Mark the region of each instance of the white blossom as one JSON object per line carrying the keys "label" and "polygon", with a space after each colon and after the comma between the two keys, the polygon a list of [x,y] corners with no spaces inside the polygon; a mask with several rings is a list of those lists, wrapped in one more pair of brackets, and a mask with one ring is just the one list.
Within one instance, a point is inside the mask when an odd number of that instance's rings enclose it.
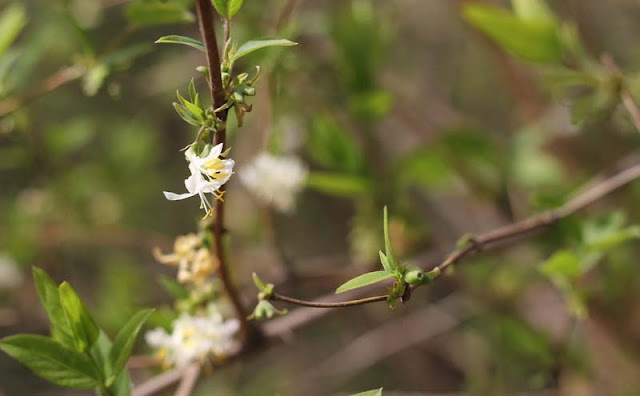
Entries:
{"label": "white blossom", "polygon": [[258,155],[253,161],[242,169],[239,176],[241,181],[247,189],[261,201],[266,204],[272,205],[278,210],[284,212],[291,212],[295,205],[296,196],[303,188],[308,175],[308,171],[304,164],[296,157],[292,156],[286,156],[279,157],[263,152]]}
{"label": "white blossom", "polygon": [[208,358],[222,360],[238,351],[241,346],[235,337],[240,327],[239,321],[235,319],[224,320],[220,313],[214,311],[205,316],[192,316],[184,312],[173,323],[171,334],[160,328],[149,331],[145,335],[145,339],[148,345],[158,350],[158,354],[168,366],[182,367],[191,363],[204,361]]}
{"label": "white blossom", "polygon": [[229,179],[233,173],[233,167],[235,163],[232,159],[220,159],[223,147],[222,143],[215,146],[203,157],[196,154],[192,146],[186,151],[185,156],[190,165],[188,167],[191,174],[185,181],[185,186],[188,192],[187,193],[179,194],[163,191],[167,200],[180,200],[192,197],[198,195],[201,201],[201,208],[206,210],[205,218],[212,213],[213,207],[205,194],[211,194],[217,199],[222,199],[222,194],[218,191]]}
{"label": "white blossom", "polygon": [[0,254],[0,289],[15,289],[21,286],[24,280],[24,277],[17,264],[15,260],[11,257],[7,255]]}

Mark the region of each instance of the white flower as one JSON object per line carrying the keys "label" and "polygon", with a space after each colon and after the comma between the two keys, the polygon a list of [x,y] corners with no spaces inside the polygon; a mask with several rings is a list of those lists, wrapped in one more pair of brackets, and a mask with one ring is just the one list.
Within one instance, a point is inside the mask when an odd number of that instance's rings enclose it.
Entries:
{"label": "white flower", "polygon": [[296,196],[303,188],[309,171],[297,157],[290,156],[284,157],[277,157],[267,153],[261,153],[248,165],[243,168],[240,173],[240,179],[247,189],[257,197],[261,202],[272,205],[277,209],[283,212],[289,212],[294,208]]}
{"label": "white flower", "polygon": [[181,367],[194,362],[204,362],[208,357],[218,360],[222,360],[238,351],[240,347],[239,342],[234,338],[240,327],[239,321],[235,319],[224,320],[219,312],[212,312],[207,316],[194,316],[184,313],[173,322],[173,329],[171,334],[160,328],[146,332],[145,339],[150,346],[159,350],[159,354],[167,365]]}
{"label": "white flower", "polygon": [[15,289],[21,286],[24,280],[24,277],[17,264],[15,260],[11,257],[7,255],[0,254],[0,289]]}
{"label": "white flower", "polygon": [[192,145],[185,153],[186,158],[189,163],[189,169],[191,174],[185,181],[185,185],[187,189],[187,193],[179,194],[163,191],[167,200],[180,200],[192,197],[198,195],[201,201],[201,208],[205,209],[206,213],[205,217],[209,216],[213,210],[211,203],[207,198],[205,194],[211,194],[217,199],[222,199],[222,194],[218,191],[229,179],[233,172],[234,161],[230,159],[222,160],[218,158],[222,152],[222,143],[210,149],[209,153],[204,158],[196,154]]}

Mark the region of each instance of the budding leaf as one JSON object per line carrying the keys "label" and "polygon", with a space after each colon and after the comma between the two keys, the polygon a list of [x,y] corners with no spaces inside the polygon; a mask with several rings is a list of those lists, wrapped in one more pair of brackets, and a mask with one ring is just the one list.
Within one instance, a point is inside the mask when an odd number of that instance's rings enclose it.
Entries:
{"label": "budding leaf", "polygon": [[258,40],[252,40],[245,43],[240,46],[233,54],[231,58],[234,61],[246,55],[259,49],[275,46],[294,46],[298,44],[289,40],[283,39],[262,39]]}
{"label": "budding leaf", "polygon": [[555,21],[555,16],[544,0],[512,0],[512,4],[515,14],[520,18],[526,20]]}
{"label": "budding leaf", "polygon": [[37,267],[33,267],[33,275],[38,294],[51,323],[51,330],[53,338],[65,346],[70,347],[74,347],[74,342],[72,332],[64,312],[60,299],[58,288],[50,277],[41,269]]}
{"label": "budding leaf", "polygon": [[199,50],[205,51],[205,47],[203,43],[197,40],[188,37],[177,35],[170,35],[161,37],[154,42],[158,43],[179,44],[186,45]]}
{"label": "budding leaf", "polygon": [[213,0],[213,4],[216,9],[218,13],[226,19],[230,19],[241,9],[244,4],[244,0]]}
{"label": "budding leaf", "polygon": [[347,291],[377,283],[383,281],[387,279],[393,278],[393,274],[386,271],[375,271],[360,275],[346,282],[336,289],[336,294],[342,293]]}
{"label": "budding leaf", "polygon": [[91,347],[99,336],[99,330],[86,307],[79,297],[68,283],[65,282],[60,285],[59,290],[61,302],[67,319],[70,325],[75,341],[77,349],[82,352]]}
{"label": "budding leaf", "polygon": [[2,56],[7,49],[13,42],[22,30],[26,24],[26,13],[24,5],[20,4],[16,2],[4,8],[2,14],[0,14],[0,56]]}
{"label": "budding leaf", "polygon": [[391,269],[392,272],[398,269],[398,267],[394,257],[390,241],[389,233],[388,220],[388,211],[386,206],[384,207],[383,216],[384,234],[385,246],[386,260],[387,258],[388,265]]}
{"label": "budding leaf", "polygon": [[187,8],[180,4],[173,2],[167,2],[159,0],[148,0],[144,1],[136,1],[129,3],[125,11],[126,17],[133,23],[139,26],[149,26],[167,24],[186,23],[190,23],[194,21],[194,16]]}
{"label": "budding leaf", "polygon": [[23,334],[7,337],[0,341],[0,349],[31,369],[37,375],[57,385],[73,388],[84,389],[92,388],[98,385],[100,377],[95,366],[88,357],[72,349],[63,346],[52,339],[44,336]]}

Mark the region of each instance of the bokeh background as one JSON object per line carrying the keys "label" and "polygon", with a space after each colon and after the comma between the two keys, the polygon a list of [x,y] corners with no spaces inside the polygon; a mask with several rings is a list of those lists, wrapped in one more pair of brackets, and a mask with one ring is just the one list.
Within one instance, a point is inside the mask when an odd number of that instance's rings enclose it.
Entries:
{"label": "bokeh background", "polygon": [[[558,93],[540,69],[514,59],[462,19],[463,0],[248,0],[231,27],[238,40],[275,35],[299,42],[298,47],[258,51],[238,64],[245,71],[260,63],[264,73],[242,130],[232,121],[230,143],[238,172],[261,150],[300,156],[311,171],[308,188],[299,196],[294,213],[283,214],[261,205],[232,177],[226,198],[232,274],[249,308],[256,302],[250,274],[256,271],[286,294],[309,299],[328,294],[349,277],[378,267],[377,251],[382,247],[382,205],[389,205],[393,245],[404,260],[428,267],[442,258],[463,234],[486,231],[558,205],[591,176],[614,169],[620,161],[638,152],[640,137],[622,107],[613,105],[577,118],[574,101]],[[203,53],[182,46],[154,45],[155,39],[166,34],[199,35],[190,13],[156,25],[135,14],[135,0],[0,1],[0,13],[18,5],[26,9],[24,27],[13,42],[0,42],[0,336],[21,332],[46,333],[48,324],[31,280],[30,266],[39,265],[59,281],[68,280],[87,302],[100,325],[113,333],[140,307],[165,307],[151,322],[160,323],[170,312],[172,298],[159,283],[160,275],[175,276],[173,269],[156,263],[150,251],[157,246],[169,252],[175,237],[196,230],[201,213],[193,201],[168,202],[161,191],[181,191],[187,170],[180,149],[192,141],[195,133],[172,109],[176,88],[184,92],[192,75],[203,93],[207,90],[195,68],[204,63]],[[416,291],[409,303],[391,310],[382,304],[328,312],[288,333],[268,348],[208,374],[197,387],[195,395],[329,395],[385,387],[385,395],[640,395],[640,272],[637,243],[630,241],[601,252],[569,287],[558,288],[540,268],[559,251],[580,252],[588,238],[613,233],[639,220],[640,184],[633,184],[537,237],[465,260],[434,285]],[[623,71],[632,72],[639,66],[640,5],[632,0],[567,0],[549,2],[559,18],[577,24],[586,49],[596,56],[609,52]],[[49,386],[3,353],[0,357],[0,395],[83,394]],[[158,369],[132,368],[134,384],[152,376]],[[370,294],[384,292],[384,286],[373,286]],[[150,352],[141,342],[137,350],[140,355]],[[172,1],[187,8],[189,1]]]}

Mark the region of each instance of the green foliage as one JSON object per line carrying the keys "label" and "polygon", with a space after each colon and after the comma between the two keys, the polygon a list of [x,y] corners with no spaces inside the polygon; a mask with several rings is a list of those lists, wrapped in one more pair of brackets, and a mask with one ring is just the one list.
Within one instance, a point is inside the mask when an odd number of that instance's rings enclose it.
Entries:
{"label": "green foliage", "polygon": [[238,47],[231,56],[231,60],[235,61],[257,50],[270,47],[279,46],[294,46],[298,43],[285,39],[260,39],[258,40],[253,40],[246,42]]}
{"label": "green foliage", "polygon": [[43,305],[51,321],[53,338],[36,335],[17,335],[4,338],[0,342],[0,348],[32,370],[36,374],[60,386],[83,389],[96,388],[98,393],[116,396],[130,396],[130,378],[124,367],[132,351],[135,340],[143,324],[147,321],[153,310],[144,310],[134,314],[120,330],[112,344],[104,332],[98,328],[84,304],[68,283],[64,282],[57,289],[49,276],[42,270],[34,267],[34,280]]}
{"label": "green foliage", "polygon": [[51,278],[41,269],[37,267],[33,267],[33,274],[34,280],[39,297],[51,323],[51,330],[53,338],[66,347],[75,347],[73,335],[60,300],[60,295],[57,287]]}
{"label": "green foliage", "polygon": [[386,271],[385,269],[381,271],[376,271],[363,274],[356,277],[346,282],[340,286],[336,290],[336,294],[342,293],[354,289],[363,287],[383,281],[394,277],[394,274]]}
{"label": "green foliage", "polygon": [[150,309],[140,311],[133,315],[129,321],[120,329],[113,342],[109,355],[109,361],[112,367],[111,372],[111,376],[107,378],[106,385],[109,387],[124,368],[127,361],[132,351],[135,341],[140,330],[149,317],[154,311]]}
{"label": "green foliage", "polygon": [[169,35],[161,37],[154,42],[157,43],[180,44],[182,44],[205,52],[205,47],[202,42],[188,37],[177,35]]}
{"label": "green foliage", "polygon": [[128,19],[133,23],[140,26],[147,26],[182,23],[192,23],[194,20],[194,16],[183,2],[177,1],[147,0],[137,0],[128,4],[125,12]]}
{"label": "green foliage", "polygon": [[544,0],[512,0],[512,4],[515,14],[520,18],[524,20],[539,21],[544,21],[555,22],[555,16]]}
{"label": "green foliage", "polygon": [[36,374],[57,385],[74,388],[85,389],[96,387],[101,380],[94,365],[86,355],[63,346],[54,340],[46,337],[35,335],[16,335],[4,338],[0,343],[0,348],[8,354],[28,367]]}
{"label": "green foliage", "polygon": [[[489,5],[474,3],[465,3],[463,10],[463,16],[470,23],[493,39],[498,44],[515,56],[523,60],[543,63],[560,61],[564,54],[563,46],[561,41],[558,27],[553,19],[543,18],[531,18],[532,9],[528,7],[526,13],[523,8],[519,7],[522,16],[516,15],[508,11]],[[540,7],[537,7],[536,15],[540,13]]]}
{"label": "green foliage", "polygon": [[59,287],[60,299],[66,317],[74,337],[76,344],[77,351],[83,352],[92,346],[96,340],[99,334],[99,330],[81,299],[67,282],[63,282]]}
{"label": "green foliage", "polygon": [[4,55],[9,47],[14,41],[23,29],[27,21],[25,7],[16,2],[5,7],[0,14],[0,58]]}
{"label": "green foliage", "polygon": [[214,6],[218,13],[226,19],[230,19],[241,9],[244,4],[244,0],[212,0]]}

